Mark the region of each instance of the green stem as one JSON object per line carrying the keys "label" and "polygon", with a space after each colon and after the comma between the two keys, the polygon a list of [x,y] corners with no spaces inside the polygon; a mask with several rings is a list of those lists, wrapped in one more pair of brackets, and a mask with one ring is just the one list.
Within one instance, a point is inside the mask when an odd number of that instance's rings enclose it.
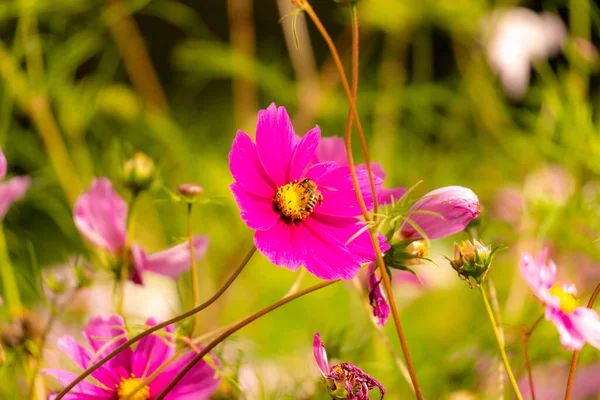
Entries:
{"label": "green stem", "polygon": [[4,290],[4,302],[7,304],[10,314],[14,316],[20,314],[22,311],[22,305],[13,266],[10,262],[3,228],[0,224],[0,276]]}
{"label": "green stem", "polygon": [[[192,207],[193,203],[189,201],[188,205],[187,220],[188,235],[190,256],[191,268],[192,292],[193,304],[194,308],[199,302],[199,294],[198,279],[196,262],[194,242],[192,227]],[[190,331],[190,338],[193,337],[195,330],[199,323],[199,319],[200,315],[196,314],[193,319],[192,324]]]}
{"label": "green stem", "polygon": [[212,341],[185,366],[170,382],[156,398],[155,400],[163,400],[168,393],[175,387],[186,374],[214,348],[220,343],[234,333],[261,317],[285,304],[305,295],[330,285],[339,281],[327,281],[310,287],[293,295],[285,297],[269,306],[251,315],[233,326],[224,332]]}
{"label": "green stem", "polygon": [[501,338],[495,319],[482,283],[481,285],[480,283],[479,288],[481,296],[485,305],[486,311],[490,320],[500,353],[503,362],[507,373],[515,394],[518,400],[524,400],[519,390],[518,386],[511,368],[506,354],[504,348],[504,344]]}

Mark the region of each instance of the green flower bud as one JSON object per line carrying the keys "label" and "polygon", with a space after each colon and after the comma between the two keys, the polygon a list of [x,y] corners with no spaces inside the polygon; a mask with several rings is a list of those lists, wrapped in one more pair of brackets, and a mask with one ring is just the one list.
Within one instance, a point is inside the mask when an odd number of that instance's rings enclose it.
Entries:
{"label": "green flower bud", "polygon": [[[456,270],[460,278],[466,280],[472,288],[477,286],[483,282],[488,271],[495,253],[500,248],[496,248],[492,250],[490,246],[485,246],[477,240],[473,240],[473,244],[468,240],[460,244],[454,243],[454,259],[450,261],[451,266]],[[474,280],[475,285],[471,284]]]}
{"label": "green flower bud", "polygon": [[152,159],[142,152],[136,152],[133,158],[127,161],[126,162],[124,168],[124,175],[125,183],[130,189],[138,192],[147,189],[152,183],[154,179],[155,169],[155,165]]}

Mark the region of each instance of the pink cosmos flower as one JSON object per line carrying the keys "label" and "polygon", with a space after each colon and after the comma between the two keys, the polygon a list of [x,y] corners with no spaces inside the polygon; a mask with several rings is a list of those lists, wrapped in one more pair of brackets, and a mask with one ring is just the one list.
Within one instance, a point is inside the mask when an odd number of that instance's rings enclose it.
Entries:
{"label": "pink cosmos flower", "polygon": [[345,362],[329,367],[326,350],[320,338],[319,333],[316,333],[313,341],[313,353],[317,364],[322,376],[325,380],[329,393],[332,397],[337,399],[358,400],[369,400],[369,391],[377,387],[381,394],[380,399],[383,399],[386,392],[385,388],[374,378],[351,363]]}
{"label": "pink cosmos flower", "polygon": [[[127,204],[114,190],[110,181],[106,178],[98,178],[93,180],[90,190],[79,197],[74,205],[74,223],[84,238],[93,245],[107,250],[117,257],[123,252],[127,245],[127,236],[126,225],[128,209]],[[188,242],[182,243],[164,251],[147,255],[144,249],[135,242],[132,242],[130,250],[133,267],[130,278],[134,283],[143,285],[142,272],[148,271],[175,278],[188,269],[190,264],[190,255]],[[195,255],[198,260],[203,257],[207,250],[208,244],[208,238],[204,235],[194,236]]]}
{"label": "pink cosmos flower", "polygon": [[[84,381],[76,385],[63,399],[68,400],[116,400],[128,396],[133,400],[152,400],[169,384],[180,370],[195,356],[195,352],[188,352],[171,362],[152,380],[145,382],[157,369],[174,356],[175,352],[174,327],[170,325],[164,329],[165,334],[151,334],[140,340],[135,349],[127,348],[90,375],[94,382]],[[58,347],[70,357],[80,368],[85,369],[104,356],[111,352],[127,340],[125,324],[121,316],[115,315],[106,319],[99,317],[93,318],[83,332],[91,350],[81,345],[72,336],[63,336],[58,342]],[[214,368],[203,360],[194,366],[164,399],[169,400],[197,400],[208,399],[216,390],[220,381]],[[46,369],[41,373],[55,377],[61,385],[66,386],[76,378],[77,374],[60,369]],[[152,327],[158,323],[154,318],[149,318],[145,324]],[[219,365],[217,360],[213,358],[214,365]],[[51,400],[57,396],[50,396]]]}
{"label": "pink cosmos flower", "polygon": [[523,253],[521,258],[520,267],[521,274],[536,296],[546,307],[545,318],[553,322],[559,331],[561,342],[565,348],[573,350],[580,350],[586,342],[600,350],[600,321],[597,313],[590,309],[580,306],[576,296],[576,290],[573,284],[559,284],[556,280],[556,265],[548,257],[548,249],[543,249],[537,255],[535,259],[528,253]]}
{"label": "pink cosmos flower", "polygon": [[[23,198],[31,183],[31,178],[28,176],[21,176],[0,182],[0,220],[3,219],[11,205],[15,202]],[[0,147],[0,179],[4,178],[7,170],[7,161]]]}
{"label": "pink cosmos flower", "polygon": [[390,314],[390,308],[381,283],[382,278],[378,279],[374,269],[375,264],[371,263],[367,269],[369,296],[369,300],[373,310],[373,314],[379,325],[384,326],[388,319]]}
{"label": "pink cosmos flower", "polygon": [[[415,224],[427,235],[428,239],[436,239],[446,237],[464,230],[469,223],[479,215],[479,201],[477,197],[470,189],[458,186],[449,186],[437,189],[428,193],[415,203],[408,212],[408,218]],[[400,227],[399,234],[403,239],[422,239],[421,235],[414,226],[405,221]]]}
{"label": "pink cosmos flower", "polygon": [[[319,144],[320,132],[318,126],[311,130],[300,140],[296,138],[290,119],[284,107],[277,107],[272,103],[267,109],[259,111],[256,133],[256,145],[243,131],[238,131],[229,154],[230,169],[236,182],[230,186],[236,202],[241,210],[241,217],[249,227],[255,231],[254,241],[257,249],[275,265],[284,266],[293,271],[304,265],[309,272],[322,279],[352,279],[360,268],[360,264],[375,260],[375,254],[368,230],[356,235],[366,225],[355,217],[361,214],[348,167],[339,165],[334,162],[324,162],[309,166]],[[366,171],[358,171],[359,184],[368,207],[373,207]],[[383,252],[389,248],[380,234],[380,246]],[[382,184],[381,179],[376,178],[377,188]]]}
{"label": "pink cosmos flower", "polygon": [[[348,165],[346,149],[344,139],[340,137],[321,138],[313,161],[315,163],[332,161],[344,166]],[[377,197],[378,203],[383,205],[390,204],[394,201],[398,201],[406,192],[406,187],[398,187],[394,188],[379,188]],[[380,178],[383,181],[387,175],[379,163],[372,163],[371,165],[373,174]],[[359,170],[367,171],[366,164],[361,164],[355,167]]]}

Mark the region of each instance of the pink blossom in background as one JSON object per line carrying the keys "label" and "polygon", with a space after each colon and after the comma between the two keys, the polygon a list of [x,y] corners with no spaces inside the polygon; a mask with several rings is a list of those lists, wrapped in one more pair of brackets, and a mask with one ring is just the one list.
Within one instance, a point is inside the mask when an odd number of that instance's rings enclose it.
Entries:
{"label": "pink blossom in background", "polygon": [[[84,238],[93,245],[109,251],[117,257],[127,247],[127,220],[128,208],[126,203],[114,190],[110,181],[106,178],[95,178],[92,183],[90,190],[80,196],[77,200],[74,207],[74,223]],[[191,256],[187,242],[176,245],[167,250],[147,255],[144,249],[134,241],[130,248],[133,270],[129,278],[136,284],[143,284],[142,272],[147,271],[175,278],[189,269]],[[195,235],[194,240],[195,254],[197,261],[205,255],[208,245],[208,237],[204,235]]]}
{"label": "pink blossom in background", "polygon": [[390,307],[387,299],[385,295],[382,282],[382,278],[378,278],[374,268],[375,264],[371,263],[368,267],[367,272],[368,279],[369,299],[371,305],[373,309],[373,315],[377,320],[378,324],[382,326],[387,322],[390,314]]}
{"label": "pink blossom in background", "polygon": [[[406,216],[423,231],[429,239],[439,239],[459,232],[465,229],[470,222],[479,215],[479,201],[476,195],[470,189],[459,186],[448,186],[429,192],[414,204]],[[409,223],[405,221],[400,227],[399,236],[403,239],[422,239],[421,234]]]}
{"label": "pink blossom in background", "polygon": [[545,318],[553,322],[559,331],[561,342],[565,348],[573,350],[580,350],[586,342],[600,350],[600,321],[596,312],[580,305],[576,297],[576,290],[573,284],[559,284],[556,280],[556,264],[547,258],[547,248],[539,252],[535,259],[528,253],[523,253],[521,258],[520,271],[522,276],[533,292],[546,308]]}
{"label": "pink blossom in background", "polygon": [[320,338],[319,333],[315,333],[313,344],[313,353],[318,367],[326,383],[330,395],[334,398],[344,398],[348,400],[369,400],[369,391],[377,387],[381,394],[380,399],[383,399],[386,392],[385,388],[376,380],[370,375],[366,373],[351,363],[345,362],[330,367],[328,363],[327,353],[325,347]]}
{"label": "pink blossom in background", "polygon": [[[304,265],[309,272],[322,279],[352,279],[362,264],[375,260],[375,252],[367,230],[355,236],[366,224],[357,218],[361,214],[348,167],[332,162],[324,162],[308,166],[315,156],[320,139],[320,131],[317,126],[298,141],[285,108],[271,104],[268,109],[259,111],[256,132],[256,144],[243,131],[238,131],[229,154],[230,170],[236,182],[230,185],[234,198],[241,211],[241,217],[248,226],[255,231],[254,241],[257,249],[277,266],[284,266],[293,271]],[[371,209],[373,203],[369,187],[369,181],[365,171],[357,171],[360,187],[367,205]],[[383,236],[379,234],[380,248],[384,251],[389,248]],[[376,177],[376,184],[379,188],[383,180]]]}
{"label": "pink blossom in background", "polygon": [[[0,220],[3,219],[11,205],[24,197],[31,183],[31,178],[28,176],[19,176],[0,182]],[[5,177],[7,170],[7,161],[0,147],[0,179]]]}
{"label": "pink blossom in background", "polygon": [[[340,137],[327,137],[320,140],[315,157],[313,159],[313,163],[332,161],[344,166],[348,166],[347,154],[344,139]],[[406,187],[398,187],[394,188],[379,188],[377,197],[378,203],[383,205],[390,204],[394,201],[398,201],[406,192]],[[383,181],[387,175],[380,164],[371,162],[372,173]],[[356,166],[356,170],[362,170],[367,171],[366,164],[361,164]]]}
{"label": "pink blossom in background", "polygon": [[[152,400],[173,380],[176,375],[196,354],[190,350],[166,366],[154,379],[143,385],[143,381],[175,354],[175,341],[172,336],[154,333],[140,340],[135,349],[127,348],[90,375],[93,381],[84,381],[76,385],[63,399],[68,400],[114,400],[130,395],[132,399]],[[100,317],[92,318],[83,333],[90,348],[80,345],[72,336],[64,336],[58,340],[58,347],[65,353],[82,369],[86,369],[96,361],[111,352],[127,340],[125,324],[121,316],[115,315],[105,319]],[[165,398],[166,400],[207,399],[216,391],[220,380],[212,366],[203,360],[193,367]],[[56,378],[62,386],[66,386],[76,378],[77,374],[61,369],[45,369],[42,373]],[[174,326],[170,325],[164,329],[165,333],[172,335],[175,331]],[[150,317],[145,324],[152,327],[159,322]],[[212,362],[218,366],[219,362],[213,357]]]}

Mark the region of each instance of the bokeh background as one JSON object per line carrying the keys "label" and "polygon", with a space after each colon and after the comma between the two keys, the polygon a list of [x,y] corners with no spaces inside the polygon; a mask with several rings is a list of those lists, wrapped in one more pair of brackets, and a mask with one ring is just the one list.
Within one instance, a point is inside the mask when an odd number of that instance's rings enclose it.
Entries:
{"label": "bokeh background", "polygon": [[[183,240],[186,230],[186,206],[172,195],[180,183],[193,182],[204,186],[204,201],[194,209],[194,231],[210,236],[209,254],[200,262],[201,298],[212,295],[250,248],[253,234],[241,220],[229,189],[228,152],[237,129],[253,134],[257,111],[274,102],[287,108],[300,135],[317,123],[325,136],[343,136],[348,107],[328,49],[312,24],[293,14],[294,6],[286,0],[177,1],[173,0],[5,0],[0,3],[0,143],[9,163],[9,175],[30,175],[34,181],[26,197],[11,209],[4,221],[6,244],[24,304],[44,322],[50,313],[57,315],[43,358],[44,365],[73,367],[56,352],[55,339],[65,333],[76,334],[91,315],[114,313],[113,288],[109,278],[100,274],[73,304],[48,311],[47,281],[66,266],[84,263],[89,252],[73,224],[69,197],[86,190],[94,176],[107,176],[126,199],[129,195],[123,184],[123,163],[138,150],[150,155],[159,167],[159,180],[141,198],[132,217],[136,220],[135,239],[153,251]],[[360,81],[357,107],[363,121],[372,159],[381,163],[387,173],[386,187],[417,185],[415,196],[445,185],[469,186],[480,198],[483,213],[472,229],[486,244],[507,246],[488,273],[495,287],[507,349],[516,375],[523,378],[522,327],[531,325],[543,312],[517,274],[519,254],[549,246],[563,281],[576,283],[584,303],[600,278],[600,254],[594,240],[599,237],[600,132],[598,122],[598,41],[600,10],[594,1],[362,0],[357,4],[360,23]],[[331,358],[353,362],[382,382],[390,399],[408,398],[411,392],[351,282],[337,284],[296,301],[250,325],[219,349],[228,373],[218,398],[278,399],[326,398],[312,354],[312,337],[317,330],[323,336]],[[396,274],[393,283],[409,348],[427,399],[499,398],[502,387],[495,342],[478,293],[458,278],[443,256],[452,257],[452,243],[469,237],[463,233],[434,243],[429,253],[435,264],[414,267],[424,285],[412,284]],[[530,64],[531,80],[520,97],[509,94],[490,61],[489,44],[498,10],[520,7],[556,14],[566,26],[559,50]],[[283,297],[299,275],[274,266],[258,253],[233,287],[201,317],[204,332],[235,321]],[[152,276],[146,289],[128,287],[126,311],[131,321],[141,321],[150,314],[165,319],[192,306],[188,273],[175,282]],[[555,328],[545,321],[534,331],[529,350],[540,398],[561,398],[571,353],[561,348]],[[313,6],[335,41],[349,72],[350,56],[350,7],[330,0],[314,0]],[[581,352],[577,398],[598,398],[598,351],[588,346]],[[17,398],[27,366],[11,349],[1,375],[0,398]],[[556,30],[530,40],[532,48],[542,48]],[[384,328],[396,353],[401,352],[391,322]],[[58,135],[67,146],[64,155],[52,139]],[[66,156],[74,166],[74,176],[65,175]],[[8,310],[0,309],[0,323],[9,324]],[[304,287],[317,281],[308,275],[300,282]],[[363,159],[357,146],[354,158]]]}

